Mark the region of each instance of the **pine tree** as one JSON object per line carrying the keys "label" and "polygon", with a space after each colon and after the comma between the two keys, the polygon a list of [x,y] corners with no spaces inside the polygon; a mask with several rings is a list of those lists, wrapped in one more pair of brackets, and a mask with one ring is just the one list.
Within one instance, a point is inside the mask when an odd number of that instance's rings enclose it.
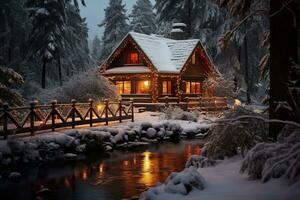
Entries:
{"label": "pine tree", "polygon": [[90,60],[88,44],[88,30],[87,25],[84,18],[81,17],[78,9],[75,5],[67,4],[66,9],[66,27],[65,31],[67,35],[67,42],[68,46],[65,50],[63,61],[66,75],[70,76],[78,72],[87,70],[89,68]]}
{"label": "pine tree", "polygon": [[101,54],[101,40],[97,37],[99,36],[95,36],[92,42],[92,50],[91,55],[96,64],[100,64],[97,62],[99,62]]}
{"label": "pine tree", "polygon": [[12,106],[20,105],[23,103],[23,99],[21,95],[19,93],[12,89],[11,88],[16,85],[21,84],[24,82],[24,81],[21,75],[20,75],[12,69],[0,66],[0,105],[4,103],[7,103]]}
{"label": "pine tree", "polygon": [[102,39],[103,43],[102,59],[107,57],[112,51],[113,49],[121,40],[127,33],[129,29],[129,27],[127,23],[128,17],[127,19],[125,6],[126,5],[122,4],[122,0],[110,0],[109,5],[105,10],[105,18],[102,23],[98,26],[102,27],[103,26],[105,27],[104,34]]}
{"label": "pine tree", "polygon": [[133,7],[133,9],[131,15],[130,14],[131,20],[131,30],[141,33],[148,34],[154,33],[156,31],[155,16],[154,12],[153,11],[153,6],[149,0],[137,0],[136,4]]}
{"label": "pine tree", "polygon": [[27,0],[27,6],[30,11],[30,16],[32,20],[33,25],[29,41],[30,44],[29,49],[31,49],[30,55],[31,57],[40,59],[42,62],[42,80],[41,82],[42,88],[46,88],[46,76],[47,64],[54,60],[52,59],[57,59],[58,65],[60,84],[62,84],[62,71],[60,61],[61,57],[61,53],[64,47],[65,43],[64,28],[66,19],[66,15],[65,10],[66,4],[65,0],[59,1],[54,1],[42,0],[38,1],[32,0]]}

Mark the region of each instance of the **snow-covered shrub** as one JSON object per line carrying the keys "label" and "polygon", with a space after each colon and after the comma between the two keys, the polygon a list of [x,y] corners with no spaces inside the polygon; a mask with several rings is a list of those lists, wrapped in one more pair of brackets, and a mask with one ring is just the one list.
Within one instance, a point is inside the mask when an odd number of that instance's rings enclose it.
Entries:
{"label": "snow-covered shrub", "polygon": [[262,179],[263,182],[267,182],[270,178],[276,178],[285,177],[293,182],[300,181],[300,129],[295,129],[295,126],[293,132],[287,136],[287,129],[292,130],[289,128],[285,128],[282,133],[278,137],[280,138],[277,143],[259,143],[248,152],[242,164],[241,172],[246,173],[252,178],[257,179]]}
{"label": "snow-covered shrub", "polygon": [[[258,143],[264,141],[270,140],[268,137],[268,124],[259,119],[251,118],[243,119],[233,122],[220,122],[215,125],[209,130],[208,137],[208,141],[205,145],[206,153],[209,158],[218,159],[222,159],[227,156],[230,157],[240,153],[243,155],[254,146]],[[264,117],[263,115],[245,109],[239,106],[237,109],[231,110],[227,113],[226,112],[223,120],[229,119],[233,119],[237,117],[245,115],[249,116],[253,116]]]}
{"label": "snow-covered shrub", "polygon": [[61,87],[43,91],[37,98],[42,102],[46,103],[50,102],[55,99],[59,102],[65,102],[69,103],[72,99],[76,99],[79,102],[87,102],[90,98],[96,101],[100,101],[106,98],[112,99],[117,98],[115,91],[115,89],[109,82],[106,78],[102,76],[97,74],[94,70],[92,70],[83,74],[73,76],[69,81],[65,82],[63,86]]}
{"label": "snow-covered shrub", "polygon": [[172,108],[174,107],[168,107],[170,108],[166,108],[164,112],[165,114],[165,118],[168,119],[182,120],[189,121],[198,122],[199,112],[195,110],[196,111],[188,112],[184,111],[180,108],[178,107]]}
{"label": "snow-covered shrub", "polygon": [[204,156],[198,155],[192,155],[188,160],[185,165],[186,168],[190,168],[188,167],[193,166],[197,168],[204,168],[214,166],[218,163],[216,161],[208,158]]}
{"label": "snow-covered shrub", "polygon": [[0,66],[0,105],[4,104],[2,103],[7,103],[11,105],[11,106],[22,105],[23,103],[23,98],[16,90],[12,89],[14,86],[19,85],[24,83],[23,77],[12,69],[6,67]]}
{"label": "snow-covered shrub", "polygon": [[234,82],[234,78],[232,74],[226,74],[222,76],[208,76],[208,78],[204,81],[203,85],[203,89],[206,90],[211,91],[215,91],[215,95],[221,97],[226,97],[232,100],[236,98],[237,95],[235,91],[234,92],[235,87]]}
{"label": "snow-covered shrub", "polygon": [[166,180],[164,184],[157,185],[156,187],[151,188],[147,191],[142,194],[140,198],[140,200],[148,200],[157,199],[157,198],[160,194],[167,193],[175,194],[186,195],[195,190],[203,190],[205,187],[205,183],[204,179],[196,169],[196,168],[191,166],[191,167],[185,169],[181,172],[177,173],[178,172],[173,172]]}

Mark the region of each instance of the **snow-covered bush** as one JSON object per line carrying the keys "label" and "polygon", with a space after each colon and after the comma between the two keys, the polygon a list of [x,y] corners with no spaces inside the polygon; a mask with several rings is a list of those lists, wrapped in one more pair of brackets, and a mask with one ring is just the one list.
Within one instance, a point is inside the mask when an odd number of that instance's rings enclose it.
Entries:
{"label": "snow-covered bush", "polygon": [[59,102],[65,102],[69,103],[73,98],[80,102],[87,102],[89,98],[93,99],[96,101],[104,100],[102,99],[107,98],[112,99],[117,97],[116,92],[115,94],[115,89],[109,82],[106,78],[102,76],[97,74],[96,70],[92,70],[88,72],[83,74],[73,76],[68,82],[65,82],[63,86],[54,89],[46,90],[40,94],[37,98],[42,102],[48,103],[55,99]]}
{"label": "snow-covered bush", "polygon": [[191,112],[187,112],[182,110],[181,108],[177,107],[168,107],[170,108],[166,108],[164,112],[165,114],[165,118],[168,119],[182,120],[189,121],[197,122],[198,121],[199,113],[197,110],[195,110]]}
{"label": "snow-covered bush", "polygon": [[23,103],[23,98],[16,90],[12,89],[14,86],[19,85],[24,83],[23,77],[12,69],[6,67],[0,66],[0,105],[4,104],[2,103],[7,103],[11,105],[11,106],[22,105]]}
{"label": "snow-covered bush", "polygon": [[[261,120],[253,118],[248,118],[246,119],[242,119],[238,121],[230,122],[219,122],[210,129],[208,135],[208,141],[205,145],[205,152],[207,157],[215,159],[222,159],[227,156],[230,157],[240,153],[243,155],[254,146],[258,143],[264,141],[270,140],[268,137],[268,125]],[[265,117],[262,115],[240,107],[237,108],[229,111],[225,113],[225,117],[222,121],[226,120],[233,119],[239,116],[250,116]]]}
{"label": "snow-covered bush", "polygon": [[242,164],[241,171],[248,174],[250,178],[258,179],[262,179],[263,182],[267,182],[270,178],[276,178],[285,177],[293,182],[300,181],[300,129],[295,129],[287,136],[288,132],[292,129],[286,127],[281,133],[278,138],[280,138],[277,143],[259,143],[248,152]]}
{"label": "snow-covered bush", "polygon": [[208,78],[204,81],[203,85],[203,89],[209,91],[215,91],[215,95],[218,96],[222,97],[226,97],[232,100],[233,99],[235,99],[237,95],[235,91],[234,78],[232,74],[226,74],[222,76],[208,76]]}
{"label": "snow-covered bush", "polygon": [[190,168],[188,167],[193,166],[197,168],[204,168],[214,166],[217,164],[216,160],[213,160],[208,158],[204,156],[198,155],[192,155],[188,160],[185,165],[186,168]]}
{"label": "snow-covered bush", "polygon": [[203,190],[205,187],[205,183],[204,179],[196,169],[196,168],[191,166],[191,167],[185,169],[181,172],[178,173],[174,172],[167,178],[164,184],[157,185],[156,187],[151,188],[147,191],[142,194],[140,198],[140,200],[148,200],[157,199],[157,198],[160,194],[167,193],[175,194],[186,195],[195,190]]}

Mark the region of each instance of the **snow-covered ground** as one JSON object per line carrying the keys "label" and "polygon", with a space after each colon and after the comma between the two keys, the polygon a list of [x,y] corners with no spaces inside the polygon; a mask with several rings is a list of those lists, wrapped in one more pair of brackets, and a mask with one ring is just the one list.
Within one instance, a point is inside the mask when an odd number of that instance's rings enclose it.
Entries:
{"label": "snow-covered ground", "polygon": [[[202,182],[204,188],[203,189],[195,187],[195,177],[195,172],[191,173],[188,179],[194,179],[194,180],[187,180],[173,181],[173,189],[170,185],[170,181],[168,179],[165,183],[150,189],[145,193],[141,195],[141,200],[147,199],[152,200],[230,200],[300,200],[300,183],[290,186],[285,179],[273,179],[266,183],[263,183],[259,180],[251,180],[245,175],[239,173],[241,165],[242,159],[239,155],[234,157],[220,161],[215,167],[202,168],[198,168],[197,171],[201,177],[200,181]],[[188,183],[193,186],[191,192],[186,195],[182,195],[182,187],[187,184]]]}

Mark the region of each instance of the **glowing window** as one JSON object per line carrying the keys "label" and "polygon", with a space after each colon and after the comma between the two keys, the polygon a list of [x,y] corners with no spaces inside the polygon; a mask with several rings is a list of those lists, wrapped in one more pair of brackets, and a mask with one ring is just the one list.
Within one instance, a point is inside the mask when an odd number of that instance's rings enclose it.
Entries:
{"label": "glowing window", "polygon": [[196,54],[194,52],[192,55],[192,64],[196,64]]}
{"label": "glowing window", "polygon": [[199,94],[201,91],[201,86],[199,82],[186,82],[186,93],[189,94]]}
{"label": "glowing window", "polygon": [[139,58],[138,53],[130,53],[129,58],[129,64],[138,64],[138,56]]}
{"label": "glowing window", "polygon": [[150,86],[150,82],[149,80],[145,80],[143,81],[137,81],[136,84],[136,94],[148,94],[149,92]]}
{"label": "glowing window", "polygon": [[116,81],[117,92],[120,94],[130,94],[131,92],[131,82],[129,81]]}
{"label": "glowing window", "polygon": [[162,87],[163,85],[162,92],[164,94],[171,94],[172,92],[171,93],[172,87],[172,82],[170,81],[163,81]]}

